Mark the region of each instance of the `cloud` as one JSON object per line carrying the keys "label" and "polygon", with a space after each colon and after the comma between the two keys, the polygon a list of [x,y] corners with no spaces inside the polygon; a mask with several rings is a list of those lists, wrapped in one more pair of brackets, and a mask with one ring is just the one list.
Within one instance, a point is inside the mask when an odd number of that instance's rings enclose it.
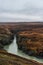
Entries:
{"label": "cloud", "polygon": [[4,21],[42,21],[43,19],[41,16],[37,16],[29,15],[22,14],[14,13],[7,13],[3,12],[5,13],[0,13],[0,23],[2,21],[6,22]]}
{"label": "cloud", "polygon": [[26,11],[30,11],[28,10],[32,11],[30,10],[35,10],[35,8],[38,9],[43,9],[43,0],[0,0],[0,8],[5,11],[10,11],[14,12],[23,11],[21,12]]}
{"label": "cloud", "polygon": [[0,0],[0,20],[1,22],[3,18],[4,21],[6,18],[6,22],[8,20],[26,20],[24,21],[29,20],[27,21],[32,20],[43,20],[43,0]]}

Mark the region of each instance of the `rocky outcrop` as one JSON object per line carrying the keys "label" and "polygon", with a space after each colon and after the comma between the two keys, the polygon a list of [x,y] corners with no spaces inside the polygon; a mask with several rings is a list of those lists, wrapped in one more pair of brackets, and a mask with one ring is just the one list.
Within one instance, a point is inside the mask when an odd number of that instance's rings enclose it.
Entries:
{"label": "rocky outcrop", "polygon": [[13,35],[7,27],[8,26],[0,25],[0,48],[4,48],[2,47],[11,43],[13,39]]}
{"label": "rocky outcrop", "polygon": [[43,57],[43,30],[41,29],[33,29],[30,31],[22,31],[17,33],[16,37],[17,41],[16,39],[18,46],[18,48],[29,55],[38,56]]}

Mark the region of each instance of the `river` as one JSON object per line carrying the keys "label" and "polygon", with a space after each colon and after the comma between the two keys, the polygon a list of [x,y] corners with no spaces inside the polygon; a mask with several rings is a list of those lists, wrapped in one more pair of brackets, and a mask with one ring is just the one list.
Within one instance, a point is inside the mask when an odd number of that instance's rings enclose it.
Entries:
{"label": "river", "polygon": [[15,35],[13,42],[9,45],[5,46],[4,49],[7,50],[8,53],[16,54],[16,55],[29,59],[37,61],[41,63],[43,63],[43,59],[39,59],[35,57],[31,56],[28,55],[19,50],[18,51],[18,47],[16,41],[16,37]]}

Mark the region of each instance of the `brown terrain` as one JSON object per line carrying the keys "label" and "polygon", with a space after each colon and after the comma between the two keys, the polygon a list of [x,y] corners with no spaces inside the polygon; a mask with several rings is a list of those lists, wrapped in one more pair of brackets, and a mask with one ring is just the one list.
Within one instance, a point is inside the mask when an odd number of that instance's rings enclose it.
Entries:
{"label": "brown terrain", "polygon": [[[17,22],[14,23],[12,22],[12,23],[0,23],[0,48],[3,48],[5,45],[10,44],[13,41],[14,38],[14,35],[16,35],[16,37],[19,37],[17,38],[17,44],[19,43],[21,46],[24,46],[26,51],[28,50],[29,51],[29,49],[33,51],[31,51],[33,53],[34,52],[34,53],[39,55],[40,54],[40,56],[43,56],[43,23],[42,22],[36,22],[36,23],[32,22],[31,23],[30,22],[19,22],[17,23]],[[20,37],[22,37],[22,36],[24,37],[24,40],[21,39]],[[20,38],[20,40],[21,42],[19,42],[19,38]],[[21,49],[24,51],[24,48]],[[24,44],[24,42],[26,43]],[[20,46],[18,45],[18,47]],[[29,46],[27,47],[27,45]],[[22,45],[21,45],[22,42]],[[31,55],[31,52],[30,55]],[[22,40],[22,41],[21,40]],[[25,41],[24,40],[25,40]],[[27,40],[27,41],[26,40]],[[26,46],[25,45],[26,45]],[[30,47],[29,47],[30,46]],[[27,53],[28,54],[28,53]]]}
{"label": "brown terrain", "polygon": [[[36,28],[34,31],[34,29],[31,31],[24,31],[18,32],[16,36],[17,40],[18,47],[19,49],[24,51],[26,53],[30,55],[37,56],[35,55],[42,56],[43,58],[43,32],[42,31],[38,32]],[[39,30],[39,29],[38,28],[38,30]]]}
{"label": "brown terrain", "polygon": [[24,58],[20,57],[16,55],[11,54],[6,52],[0,52],[0,65],[43,65],[43,64],[40,63],[33,60],[28,60]]}
{"label": "brown terrain", "polygon": [[16,33],[16,32],[26,30],[24,31],[29,30],[31,30],[37,28],[43,28],[43,23],[41,22],[37,23],[39,22],[34,23],[32,22],[33,23],[27,22],[14,22],[16,23],[12,22],[13,23],[9,22],[11,23],[0,23],[1,26],[6,26],[11,32]]}
{"label": "brown terrain", "polygon": [[6,51],[2,48],[6,45],[11,44],[14,38],[14,35],[16,35],[17,41],[16,39],[18,47],[18,48],[23,51],[30,55],[37,55],[43,57],[43,23],[41,22],[36,23],[38,22],[35,23],[30,23],[26,22],[28,23],[25,22],[21,23],[23,22],[19,23],[20,22],[16,23],[18,22],[12,23],[14,22],[10,23],[0,23],[0,65],[43,65],[43,64],[36,62],[37,61],[28,60],[24,58],[20,57],[16,55],[13,55],[6,52],[8,51]]}

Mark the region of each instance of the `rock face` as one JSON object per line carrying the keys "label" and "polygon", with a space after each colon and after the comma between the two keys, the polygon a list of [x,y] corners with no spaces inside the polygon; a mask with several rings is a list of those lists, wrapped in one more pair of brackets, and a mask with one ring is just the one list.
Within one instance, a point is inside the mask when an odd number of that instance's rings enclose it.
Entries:
{"label": "rock face", "polygon": [[29,31],[24,31],[18,32],[16,36],[17,38],[17,40],[18,48],[23,51],[29,55],[38,56],[43,57],[43,29],[41,28],[35,28],[37,29],[33,29]]}
{"label": "rock face", "polygon": [[4,48],[2,47],[11,43],[13,39],[13,35],[7,27],[7,26],[0,25],[0,48]]}
{"label": "rock face", "polygon": [[20,57],[16,55],[10,54],[6,52],[0,52],[0,65],[43,65],[43,64],[36,62],[37,61],[28,60],[24,58]]}

